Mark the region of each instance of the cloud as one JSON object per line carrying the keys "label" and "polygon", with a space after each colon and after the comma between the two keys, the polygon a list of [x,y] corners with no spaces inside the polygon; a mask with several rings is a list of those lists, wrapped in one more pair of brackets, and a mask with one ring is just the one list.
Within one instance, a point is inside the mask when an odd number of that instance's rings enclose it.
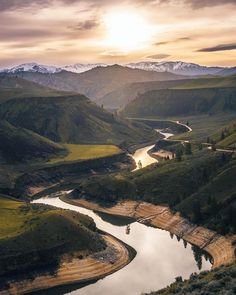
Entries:
{"label": "cloud", "polygon": [[147,56],[147,58],[152,59],[164,59],[168,57],[170,57],[170,55],[168,54],[157,54],[153,55]]}
{"label": "cloud", "polygon": [[160,42],[155,43],[153,44],[157,46],[161,45],[165,45],[167,44],[174,43],[184,41],[189,41],[193,39],[190,37],[181,37],[173,40],[171,40]]}
{"label": "cloud", "polygon": [[0,39],[5,41],[28,40],[32,39],[41,38],[51,37],[55,36],[55,33],[45,29],[38,29],[36,28],[30,29],[20,28],[20,27],[14,30],[12,29],[6,30],[0,30]]}
{"label": "cloud", "polygon": [[185,0],[184,2],[187,4],[191,5],[194,8],[210,7],[222,5],[231,4],[236,5],[236,1],[234,0]]}
{"label": "cloud", "polygon": [[[195,9],[206,7],[211,7],[225,5],[229,4],[234,5],[236,5],[236,1],[234,0],[182,0],[177,3],[179,3],[183,5],[188,5]],[[176,0],[159,0],[159,3],[162,4],[175,4],[176,2]]]}
{"label": "cloud", "polygon": [[203,48],[196,51],[199,52],[211,52],[222,51],[235,50],[236,48],[236,43],[233,43],[229,44],[223,44],[212,47]]}
{"label": "cloud", "polygon": [[0,11],[16,10],[23,9],[31,7],[46,7],[50,6],[55,2],[62,4],[70,5],[71,4],[78,2],[77,0],[57,0],[53,1],[49,0],[8,0],[1,0],[0,3]]}
{"label": "cloud", "polygon": [[[84,1],[76,0],[0,0],[0,11],[16,10],[29,8],[32,7],[45,7],[52,6],[53,3],[65,5],[77,4],[82,2],[86,2],[88,5],[92,5],[94,7],[100,6],[115,5],[120,4],[123,0],[115,0],[111,1],[107,0],[90,0]],[[172,4],[179,3],[182,5],[188,5],[195,9],[195,8],[210,7],[229,4],[236,5],[236,0],[181,0],[176,2],[176,0],[161,0],[157,1],[151,0],[132,0],[126,1],[124,0],[123,2],[134,4],[148,5],[149,4],[153,5],[164,4],[164,5],[168,4]]]}
{"label": "cloud", "polygon": [[100,55],[104,57],[114,58],[121,57],[125,57],[129,55],[125,52],[121,51],[104,51],[106,52],[102,52]]}
{"label": "cloud", "polygon": [[99,24],[98,20],[94,19],[89,19],[87,20],[86,20],[82,22],[80,22],[73,26],[69,26],[69,28],[70,28],[77,31],[85,31],[90,30],[99,26]]}

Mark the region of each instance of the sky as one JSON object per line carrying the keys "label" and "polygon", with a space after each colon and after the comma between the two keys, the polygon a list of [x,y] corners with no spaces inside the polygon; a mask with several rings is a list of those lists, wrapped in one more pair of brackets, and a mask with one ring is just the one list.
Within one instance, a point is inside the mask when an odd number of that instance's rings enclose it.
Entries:
{"label": "sky", "polygon": [[0,0],[0,67],[12,66],[16,64],[34,62],[58,66],[79,63],[123,63],[143,61],[174,61],[179,60],[207,65],[236,66],[236,0],[86,0]]}

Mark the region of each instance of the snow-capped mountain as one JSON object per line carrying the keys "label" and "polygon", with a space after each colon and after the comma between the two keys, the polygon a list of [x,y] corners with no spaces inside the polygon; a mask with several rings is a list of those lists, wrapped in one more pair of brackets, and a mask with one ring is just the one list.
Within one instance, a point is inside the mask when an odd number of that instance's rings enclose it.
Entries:
{"label": "snow-capped mountain", "polygon": [[62,69],[58,67],[54,66],[41,65],[36,63],[26,63],[14,67],[0,70],[0,72],[9,73],[29,72],[33,72],[48,73],[56,73],[62,71]]}
{"label": "snow-capped mountain", "polygon": [[44,65],[42,65],[35,63],[24,63],[26,64],[21,64],[11,68],[1,69],[0,68],[0,73],[9,73],[30,72],[37,72],[46,74],[49,73],[58,73],[64,70],[69,72],[80,73],[90,70],[97,67],[105,67],[108,65],[100,63],[94,64],[79,64],[79,63],[72,65],[68,65],[60,67]]}
{"label": "snow-capped mountain", "polygon": [[109,65],[101,63],[93,64],[86,64],[76,63],[78,64],[64,66],[63,69],[63,70],[76,73],[80,73],[85,72],[94,68],[99,67],[105,67]]}
{"label": "snow-capped mountain", "polygon": [[226,68],[221,67],[211,67],[203,66],[196,64],[192,63],[188,63],[180,61],[169,61],[165,62],[144,62],[132,63],[126,64],[127,67],[145,70],[148,71],[165,72],[169,72],[177,74],[186,75],[199,75],[216,74],[220,71]]}
{"label": "snow-capped mountain", "polygon": [[[213,75],[217,74],[222,75],[232,74],[236,73],[236,67],[219,67],[215,66],[211,67],[204,66],[192,63],[188,63],[180,61],[151,62],[147,61],[143,61],[143,62],[124,64],[121,66],[136,69],[141,69],[147,71],[168,72],[180,75],[192,76],[199,75]],[[46,74],[49,73],[53,74],[58,73],[62,71],[66,71],[76,73],[82,73],[90,70],[97,67],[106,67],[110,65],[102,63],[86,64],[78,63],[71,65],[67,65],[59,67],[55,66],[47,65],[42,65],[35,63],[26,63],[10,68],[0,69],[0,73],[7,73],[12,74],[22,72],[37,72]]]}

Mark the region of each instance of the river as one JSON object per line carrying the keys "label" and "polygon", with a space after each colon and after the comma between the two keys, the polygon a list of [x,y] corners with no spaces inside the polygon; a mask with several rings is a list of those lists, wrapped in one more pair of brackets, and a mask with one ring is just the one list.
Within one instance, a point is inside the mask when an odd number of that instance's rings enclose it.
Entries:
{"label": "river", "polygon": [[[98,228],[113,235],[134,248],[138,253],[132,262],[122,269],[94,283],[83,286],[76,285],[68,287],[60,287],[55,290],[38,292],[36,294],[63,294],[86,295],[139,295],[143,293],[162,288],[174,281],[176,277],[181,276],[187,279],[192,272],[199,272],[199,265],[203,271],[211,269],[211,264],[205,255],[199,250],[195,246],[193,250],[191,245],[175,237],[171,236],[169,232],[155,228],[147,226],[138,222],[134,222],[127,218],[117,217],[105,214],[97,214],[90,210],[80,207],[68,204],[60,200],[58,196],[50,197],[50,196],[33,201],[33,203],[37,203],[51,205],[60,208],[76,211],[87,215],[93,218]],[[157,162],[157,160],[148,155],[148,151],[155,146],[151,145],[136,151],[132,157],[137,165],[140,160],[143,167],[151,164]],[[174,134],[161,132],[161,130],[157,130],[167,139]],[[127,231],[127,224],[130,224],[130,231]]]}
{"label": "river", "polygon": [[[58,198],[52,198],[48,197],[34,201],[34,203],[41,203],[51,205],[57,207],[76,211],[87,215],[93,218],[96,223],[97,227],[113,235],[131,246],[137,251],[137,255],[131,263],[122,269],[107,277],[94,283],[78,289],[74,291],[69,292],[62,288],[60,294],[58,290],[51,294],[97,295],[139,295],[144,292],[148,292],[162,288],[174,281],[175,277],[180,276],[187,279],[191,273],[199,271],[191,245],[188,244],[186,249],[182,240],[178,241],[176,237],[171,238],[169,232],[147,226],[143,224],[136,222],[131,223],[130,228],[130,234],[126,233],[127,224],[131,222],[121,217],[115,217],[110,215],[104,214],[99,215],[90,210],[65,203]],[[211,268],[211,264],[202,255],[202,270],[207,270]],[[42,293],[47,295],[47,292]]]}
{"label": "river", "polygon": [[[135,171],[141,168],[143,168],[151,164],[158,162],[159,161],[155,158],[150,156],[148,153],[155,145],[150,145],[145,147],[144,147],[137,150],[135,152],[132,156],[132,157],[136,164],[136,168],[132,171]],[[163,132],[161,131],[163,130],[155,129],[157,132],[164,136],[164,140],[166,140],[172,136],[175,134]]]}

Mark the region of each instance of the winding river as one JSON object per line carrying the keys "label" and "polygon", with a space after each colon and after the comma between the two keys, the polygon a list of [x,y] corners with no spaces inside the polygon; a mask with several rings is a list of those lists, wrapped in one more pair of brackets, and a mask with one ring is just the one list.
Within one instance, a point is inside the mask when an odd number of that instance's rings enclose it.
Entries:
{"label": "winding river", "polygon": [[[139,295],[144,292],[148,292],[162,288],[174,281],[175,277],[180,276],[187,279],[191,273],[199,271],[194,255],[197,256],[193,251],[190,244],[184,245],[183,240],[178,241],[176,237],[171,238],[169,232],[147,226],[143,224],[136,222],[131,223],[130,228],[130,233],[127,235],[127,226],[130,222],[125,218],[117,217],[105,214],[97,214],[90,210],[65,203],[58,198],[54,198],[46,197],[33,202],[51,205],[57,207],[76,211],[88,215],[93,218],[96,223],[97,227],[113,235],[131,246],[137,251],[137,255],[131,263],[122,269],[109,276],[92,284],[86,286],[69,292],[65,289],[61,288],[61,293],[58,290],[54,293],[50,292],[50,294],[61,294],[88,295]],[[202,255],[202,261],[198,261],[202,266],[202,270],[206,270],[211,268],[210,262]],[[48,294],[47,291],[41,294]]]}
{"label": "winding river", "polygon": [[[59,287],[55,290],[48,290],[37,292],[37,294],[63,294],[86,295],[139,295],[143,293],[162,288],[174,281],[176,277],[181,276],[187,279],[192,272],[199,272],[199,267],[203,270],[207,270],[211,268],[211,264],[206,256],[198,249],[170,234],[169,232],[148,226],[138,222],[134,222],[130,219],[109,215],[102,213],[96,213],[91,210],[65,203],[59,197],[60,191],[55,198],[53,194],[43,198],[33,201],[33,203],[37,203],[51,205],[60,208],[76,211],[87,215],[93,218],[98,228],[113,235],[134,248],[137,252],[136,257],[127,266],[116,272],[96,282],[81,286],[82,285],[65,286]],[[155,145],[151,145],[140,149],[134,153],[133,158],[135,162],[142,161],[142,168],[157,161],[157,160],[149,156],[148,151]],[[161,130],[156,130],[164,135],[166,140],[173,134],[167,133],[162,133]],[[131,230],[126,230],[128,225]],[[65,192],[60,193],[65,195]]]}
{"label": "winding river", "polygon": [[[155,158],[151,157],[148,153],[155,145],[150,145],[145,147],[144,147],[137,150],[135,152],[132,156],[132,157],[136,164],[136,168],[132,171],[135,171],[142,167],[143,168],[151,164],[158,162],[159,161]],[[161,130],[157,129],[155,129],[157,132],[164,136],[164,140],[166,140],[172,136],[175,134],[163,132]],[[140,164],[141,162],[141,166],[140,168]]]}

